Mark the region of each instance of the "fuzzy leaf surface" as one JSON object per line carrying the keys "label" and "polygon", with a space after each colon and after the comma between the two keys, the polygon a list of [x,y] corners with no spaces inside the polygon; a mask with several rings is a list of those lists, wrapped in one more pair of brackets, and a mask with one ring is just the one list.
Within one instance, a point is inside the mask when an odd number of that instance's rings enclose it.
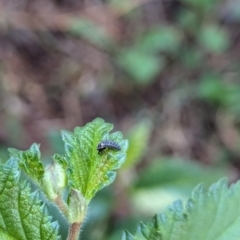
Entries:
{"label": "fuzzy leaf surface", "polygon": [[[67,172],[70,186],[80,191],[87,201],[90,201],[91,199],[97,191],[113,182],[116,175],[116,171],[121,165],[125,161],[128,144],[128,141],[123,139],[122,133],[117,132],[109,134],[113,127],[113,125],[105,122],[103,119],[98,118],[82,127],[76,127],[73,132],[62,131],[62,137],[65,144],[65,150],[66,154],[65,159],[69,167]],[[115,142],[120,146],[121,150],[107,149],[101,154],[98,153],[97,148],[98,144],[104,140],[110,140]]]}
{"label": "fuzzy leaf surface", "polygon": [[56,222],[52,222],[45,205],[42,204],[37,192],[32,193],[29,184],[24,181],[20,181],[20,173],[18,169],[17,159],[11,158],[8,162],[3,165],[0,165],[0,240],[28,240],[32,239],[37,240],[54,240],[59,239],[58,234],[58,225]]}
{"label": "fuzzy leaf surface", "polygon": [[240,239],[240,181],[228,188],[227,179],[222,179],[211,186],[207,192],[202,185],[197,186],[185,206],[184,206],[181,201],[177,201],[171,205],[165,213],[155,216],[151,222],[146,225],[140,223],[135,234],[133,235],[126,231],[122,236],[122,240],[194,240],[233,240]]}
{"label": "fuzzy leaf surface", "polygon": [[44,174],[44,167],[42,162],[41,161],[40,145],[35,143],[33,144],[32,144],[29,150],[23,151],[12,148],[9,148],[8,150],[10,154],[11,157],[13,157],[18,160],[19,166],[25,171],[28,176],[37,181],[37,182],[41,180]]}

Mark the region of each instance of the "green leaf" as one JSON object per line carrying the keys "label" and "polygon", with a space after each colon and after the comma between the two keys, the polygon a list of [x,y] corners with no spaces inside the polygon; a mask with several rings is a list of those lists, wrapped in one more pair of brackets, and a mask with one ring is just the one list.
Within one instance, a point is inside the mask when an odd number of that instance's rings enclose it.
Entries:
{"label": "green leaf", "polygon": [[142,84],[147,84],[152,82],[156,76],[163,68],[165,64],[164,58],[160,57],[157,57],[152,54],[140,51],[139,49],[126,49],[121,51],[118,55],[117,61],[120,66],[128,73],[132,76],[137,83]]}
{"label": "green leaf", "polygon": [[82,37],[88,41],[96,45],[97,46],[107,48],[105,47],[113,46],[114,42],[110,35],[107,32],[104,28],[91,21],[90,19],[84,18],[76,18],[70,22],[70,25],[69,30],[71,34]]}
{"label": "green leaf", "polygon": [[181,51],[181,60],[186,67],[191,68],[198,68],[200,63],[201,63],[203,56],[203,52],[198,48],[192,48],[188,46],[186,48],[182,48]]}
{"label": "green leaf", "polygon": [[178,29],[169,26],[167,27],[163,27],[153,28],[146,32],[142,37],[137,40],[136,44],[136,48],[138,48],[145,52],[152,53],[156,53],[157,51],[161,51],[173,53],[173,52],[177,51],[181,43],[181,32],[178,31]]}
{"label": "green leaf", "polygon": [[69,210],[68,217],[68,219],[69,223],[82,222],[84,218],[86,215],[87,208],[87,204],[85,199],[78,190],[72,189],[71,190],[69,194],[68,201]]}
{"label": "green leaf", "polygon": [[196,8],[197,8],[198,11],[202,9],[209,10],[214,6],[215,6],[215,5],[218,0],[182,0],[184,3],[189,4]]}
{"label": "green leaf", "polygon": [[226,103],[227,99],[227,95],[228,95],[227,91],[227,87],[226,85],[221,78],[222,77],[215,74],[209,74],[209,73],[202,76],[199,81],[200,81],[199,85],[198,90],[199,97],[211,102],[222,105]]}
{"label": "green leaf", "polygon": [[[80,192],[89,202],[97,191],[113,182],[115,178],[116,172],[115,172],[122,164],[125,161],[128,144],[128,140],[123,140],[123,135],[119,132],[108,134],[113,127],[113,124],[105,123],[103,119],[98,118],[82,127],[76,127],[73,133],[66,131],[62,131],[62,137],[65,144],[66,160],[69,166],[68,175],[69,184],[74,188],[80,191]],[[119,144],[122,150],[118,151],[107,149],[100,155],[97,150],[97,146],[101,141],[106,139],[111,140]]]}
{"label": "green leaf", "polygon": [[200,77],[200,81],[197,91],[198,89],[198,94],[200,98],[202,98],[206,101],[207,101],[211,102],[215,104],[219,107],[225,107],[226,110],[231,112],[235,114],[240,112],[239,101],[240,101],[240,97],[239,93],[240,89],[239,84],[231,83],[226,81],[216,74],[211,74],[210,73],[203,75],[201,79]]}
{"label": "green leaf", "polygon": [[63,192],[67,185],[67,178],[65,168],[64,170],[63,165],[56,161],[55,161],[46,167],[44,175],[41,182],[41,186],[44,192],[49,199],[53,201],[63,194]]}
{"label": "green leaf", "polygon": [[8,150],[10,154],[10,156],[15,158],[18,160],[19,164],[19,165],[26,173],[30,177],[38,182],[39,181],[41,180],[44,174],[44,168],[43,164],[40,159],[41,157],[40,149],[40,145],[35,143],[31,145],[30,149],[25,151],[21,151],[16,149],[10,148]]}
{"label": "green leaf", "polygon": [[[199,19],[198,18],[198,14],[192,9],[187,8],[183,8],[179,13],[177,17],[178,19],[177,18],[178,23],[184,27],[186,29],[195,35],[197,31],[199,22],[198,24]],[[187,45],[187,47],[190,47],[190,45]]]}
{"label": "green leaf", "polygon": [[36,181],[36,182],[41,188],[48,199],[53,201],[62,194],[64,190],[67,185],[66,174],[67,165],[66,161],[63,156],[56,154],[53,156],[54,162],[49,165],[45,170],[43,164],[41,161],[40,145],[35,143],[28,149],[30,150],[22,151],[15,149],[9,147],[10,156],[18,160],[20,166],[26,173],[29,177]]}
{"label": "green leaf", "polygon": [[18,169],[17,159],[11,158],[8,162],[3,165],[0,165],[0,239],[5,240],[15,239],[22,240],[27,240],[31,239],[38,240],[52,240],[59,239],[58,234],[58,225],[55,221],[51,223],[51,218],[48,213],[46,206],[41,203],[38,192],[31,193],[30,186],[24,181],[20,181],[20,173]]}
{"label": "green leaf", "polygon": [[[228,173],[225,167],[214,166],[212,167],[207,167],[196,162],[177,158],[163,157],[156,159],[147,167],[139,174],[139,178],[136,182],[135,192],[134,190],[131,197],[132,209],[139,214],[146,216],[152,215],[159,211],[163,210],[173,201],[177,199],[186,200],[194,187],[200,182],[203,182],[206,186],[210,186],[215,181],[224,176]],[[159,196],[163,196],[160,199]],[[151,201],[148,201],[150,197]]]}
{"label": "green leaf", "polygon": [[136,183],[137,188],[149,188],[157,186],[165,187],[167,188],[172,187],[177,188],[183,190],[190,190],[200,182],[203,182],[208,185],[227,174],[225,168],[215,167],[206,167],[199,163],[178,158],[164,157],[157,158],[140,174],[140,178]]}
{"label": "green leaf", "polygon": [[124,168],[128,168],[132,166],[138,162],[144,154],[148,146],[150,135],[152,131],[152,125],[150,121],[144,120],[135,125],[131,130],[127,137],[129,141],[129,147],[127,153],[127,157],[125,162],[123,165]]}
{"label": "green leaf", "polygon": [[213,25],[204,25],[200,32],[199,33],[199,41],[200,43],[207,51],[218,54],[223,53],[228,48],[229,44],[229,39],[227,33],[225,30],[217,26]]}
{"label": "green leaf", "polygon": [[204,240],[233,240],[240,239],[240,181],[228,188],[227,179],[222,179],[210,187],[208,191],[205,190],[202,185],[198,185],[193,191],[191,197],[184,207],[181,201],[177,201],[170,206],[166,212],[155,216],[151,222],[145,225],[143,224],[139,224],[137,231],[133,236],[126,231],[123,235],[122,240],[157,240]]}

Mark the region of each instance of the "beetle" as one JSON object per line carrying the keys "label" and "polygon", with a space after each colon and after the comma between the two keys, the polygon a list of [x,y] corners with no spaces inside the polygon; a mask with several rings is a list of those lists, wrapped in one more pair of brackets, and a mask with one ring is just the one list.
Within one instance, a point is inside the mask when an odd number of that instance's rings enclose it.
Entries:
{"label": "beetle", "polygon": [[115,142],[110,140],[104,140],[100,142],[97,147],[98,153],[99,154],[100,154],[106,149],[119,150],[117,151],[121,150],[121,148],[118,143]]}

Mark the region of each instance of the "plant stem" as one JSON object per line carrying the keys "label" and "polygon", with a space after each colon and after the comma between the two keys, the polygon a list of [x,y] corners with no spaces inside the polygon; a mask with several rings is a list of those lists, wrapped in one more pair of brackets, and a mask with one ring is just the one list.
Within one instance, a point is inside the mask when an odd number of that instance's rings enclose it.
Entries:
{"label": "plant stem", "polygon": [[79,238],[81,223],[74,223],[70,225],[68,236],[67,240],[78,240]]}
{"label": "plant stem", "polygon": [[54,200],[55,203],[59,209],[63,214],[67,219],[68,213],[68,207],[67,205],[60,196]]}

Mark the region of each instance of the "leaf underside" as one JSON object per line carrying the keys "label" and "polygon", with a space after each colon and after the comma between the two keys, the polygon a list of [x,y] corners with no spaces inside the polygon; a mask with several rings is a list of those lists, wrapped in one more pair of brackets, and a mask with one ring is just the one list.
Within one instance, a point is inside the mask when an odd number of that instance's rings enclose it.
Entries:
{"label": "leaf underside", "polygon": [[[113,124],[105,123],[103,119],[98,118],[82,127],[76,127],[72,133],[67,131],[62,131],[62,137],[65,144],[66,158],[69,167],[68,174],[68,179],[71,187],[78,189],[89,202],[96,192],[105,186],[109,185],[115,179],[116,171],[121,165],[125,161],[128,144],[127,140],[123,140],[123,135],[119,132],[109,134],[113,127]],[[100,155],[97,150],[97,145],[103,140],[111,140],[115,142],[120,146],[121,150],[119,151],[112,149],[107,149]]]}
{"label": "leaf underside", "polygon": [[0,239],[3,240],[13,239],[22,240],[45,240],[54,240],[59,239],[58,234],[58,224],[55,222],[51,222],[51,218],[48,214],[46,207],[39,198],[38,192],[31,193],[31,189],[29,185],[26,181],[20,181],[20,173],[18,169],[18,164],[16,159],[12,158],[4,165],[0,165]]}
{"label": "leaf underside", "polygon": [[145,225],[140,223],[135,234],[133,235],[126,231],[122,236],[122,240],[235,240],[240,239],[240,181],[228,188],[227,181],[226,179],[222,179],[216,183],[212,185],[208,191],[205,191],[202,185],[199,185],[192,193],[192,195],[184,207],[181,201],[177,201],[171,205],[165,213],[155,216],[151,222]]}

